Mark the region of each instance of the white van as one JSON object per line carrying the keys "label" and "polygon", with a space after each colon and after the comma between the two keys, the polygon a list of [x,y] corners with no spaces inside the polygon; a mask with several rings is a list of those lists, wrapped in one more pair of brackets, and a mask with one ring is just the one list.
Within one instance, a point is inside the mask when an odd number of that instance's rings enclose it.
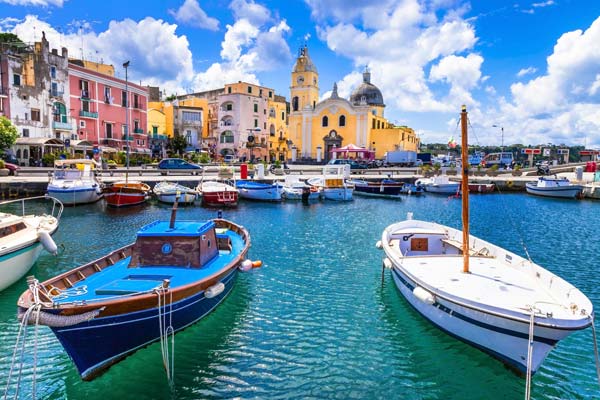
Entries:
{"label": "white van", "polygon": [[231,155],[229,154],[224,156],[224,162],[227,163],[233,163],[237,162],[237,161],[234,155]]}

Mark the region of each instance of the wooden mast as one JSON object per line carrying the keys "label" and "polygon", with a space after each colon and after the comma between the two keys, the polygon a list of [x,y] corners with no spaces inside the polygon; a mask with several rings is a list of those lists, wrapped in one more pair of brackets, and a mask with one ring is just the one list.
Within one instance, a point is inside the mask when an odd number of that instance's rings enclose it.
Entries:
{"label": "wooden mast", "polygon": [[463,104],[461,112],[461,134],[462,138],[461,143],[462,184],[461,182],[462,200],[463,246],[463,273],[469,273],[469,199],[468,176],[469,169],[468,154],[467,122],[467,115],[466,106]]}

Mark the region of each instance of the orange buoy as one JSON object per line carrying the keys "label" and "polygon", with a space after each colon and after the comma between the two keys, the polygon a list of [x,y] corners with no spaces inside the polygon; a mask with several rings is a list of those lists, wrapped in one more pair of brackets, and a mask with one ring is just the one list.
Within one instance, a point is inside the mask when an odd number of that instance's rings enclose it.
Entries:
{"label": "orange buoy", "polygon": [[262,261],[260,260],[255,260],[257,261],[252,261],[252,268],[260,268],[262,265]]}

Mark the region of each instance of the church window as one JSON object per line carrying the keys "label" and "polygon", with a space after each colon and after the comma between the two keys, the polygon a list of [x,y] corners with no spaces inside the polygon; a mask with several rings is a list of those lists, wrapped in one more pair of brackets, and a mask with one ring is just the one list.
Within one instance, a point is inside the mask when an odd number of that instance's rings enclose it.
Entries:
{"label": "church window", "polygon": [[299,105],[298,97],[296,95],[292,100],[292,110],[294,111],[298,111]]}
{"label": "church window", "polygon": [[346,126],[346,117],[343,115],[342,114],[339,118],[339,126],[342,127]]}
{"label": "church window", "polygon": [[376,127],[376,121],[374,118],[372,121],[372,129],[375,129]]}
{"label": "church window", "polygon": [[328,125],[328,118],[327,116],[323,116],[322,121],[322,127],[327,127]]}

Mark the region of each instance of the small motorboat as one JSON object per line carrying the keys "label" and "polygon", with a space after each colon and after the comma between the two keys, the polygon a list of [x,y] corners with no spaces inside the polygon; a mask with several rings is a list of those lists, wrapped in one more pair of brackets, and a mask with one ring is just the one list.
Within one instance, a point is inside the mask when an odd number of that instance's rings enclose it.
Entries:
{"label": "small motorboat", "polygon": [[535,182],[530,182],[526,183],[526,190],[529,194],[548,197],[571,198],[576,198],[580,197],[584,187],[581,185],[571,183],[567,178],[556,178],[541,177]]}
{"label": "small motorboat", "polygon": [[93,203],[101,199],[103,195],[103,185],[97,178],[94,172],[95,165],[93,160],[85,159],[68,159],[64,160],[60,159],[55,161],[54,166],[54,170],[47,188],[48,195],[57,199],[64,205],[73,205]]}
{"label": "small motorboat", "polygon": [[349,175],[349,165],[326,165],[323,169],[323,174],[321,176],[310,178],[306,181],[309,185],[314,186],[321,190],[323,199],[342,201],[349,201],[353,199],[354,185],[346,180]]}
{"label": "small motorboat", "polygon": [[353,179],[348,181],[354,185],[354,194],[375,197],[398,198],[405,182],[402,182],[390,179],[383,179],[376,181],[369,181],[358,179]]}
{"label": "small motorboat", "polygon": [[422,186],[418,184],[404,183],[400,191],[401,194],[406,195],[421,195],[424,191],[423,186]]}
{"label": "small motorboat", "polygon": [[219,181],[206,181],[202,180],[197,187],[197,191],[201,197],[203,206],[216,207],[237,207],[238,203],[239,192],[237,188],[227,183]]}
{"label": "small motorboat", "polygon": [[439,194],[460,194],[460,182],[450,182],[448,176],[444,175],[440,175],[429,178],[424,178],[418,179],[415,183],[422,186],[426,192],[434,193]]}
{"label": "small motorboat", "polygon": [[[175,221],[174,210],[170,220],[156,221],[140,228],[134,243],[111,252],[105,256],[40,283],[33,278],[29,279],[29,289],[22,294],[18,301],[19,319],[27,323],[45,325],[50,327],[74,363],[83,380],[92,380],[113,365],[139,349],[160,339],[163,346],[168,337],[198,321],[217,307],[232,290],[238,270],[247,270],[261,265],[245,259],[250,243],[250,236],[245,228],[227,220],[217,219],[202,221]],[[166,366],[171,360],[162,354]]]}
{"label": "small motorboat", "polygon": [[138,181],[132,181],[126,180],[107,184],[104,189],[104,195],[107,205],[111,207],[122,207],[138,205],[143,203],[148,199],[151,188],[145,183]]}
{"label": "small motorboat", "polygon": [[319,188],[307,184],[299,179],[298,176],[287,175],[285,179],[282,190],[282,197],[287,200],[303,200],[312,201],[317,200],[321,197],[321,192]]}
{"label": "small motorboat", "polygon": [[[4,211],[0,212],[0,291],[15,283],[25,275],[40,256],[42,249],[56,255],[57,247],[51,236],[58,228],[63,209],[63,205],[55,198],[45,196],[0,202],[0,208]],[[46,201],[43,208],[40,203],[41,199]],[[15,215],[15,210],[22,211]]]}
{"label": "small motorboat", "polygon": [[236,187],[239,191],[239,196],[245,199],[253,200],[277,202],[282,200],[283,185],[278,182],[275,182],[271,184],[257,182],[249,180],[237,180],[235,183]]}
{"label": "small motorboat", "polygon": [[153,189],[153,192],[159,201],[165,203],[173,204],[177,198],[179,204],[192,204],[198,197],[198,192],[194,189],[188,187],[174,182],[163,181],[156,184]]}

